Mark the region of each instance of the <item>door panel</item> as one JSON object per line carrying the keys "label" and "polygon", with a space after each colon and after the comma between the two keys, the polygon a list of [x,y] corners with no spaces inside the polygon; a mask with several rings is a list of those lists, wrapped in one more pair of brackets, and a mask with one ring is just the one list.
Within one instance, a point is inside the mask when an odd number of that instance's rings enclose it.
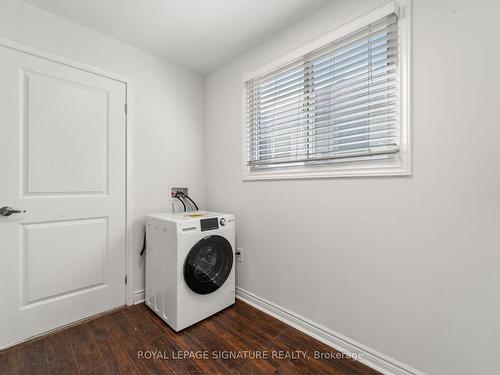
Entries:
{"label": "door panel", "polygon": [[24,123],[26,170],[25,192],[29,194],[44,193],[56,194],[76,192],[89,193],[107,193],[107,188],[108,118],[109,114],[108,103],[108,92],[76,82],[33,72],[24,72],[24,82],[23,109],[25,114]]}
{"label": "door panel", "polygon": [[2,279],[0,286],[0,348],[4,347],[66,324],[121,305],[125,304],[125,138],[126,122],[124,108],[126,97],[126,84],[96,74],[4,47],[0,47],[0,83],[0,177],[0,205],[26,209],[26,213],[0,218],[0,272]]}
{"label": "door panel", "polygon": [[98,218],[96,219],[88,219],[23,225],[24,234],[23,239],[23,255],[24,265],[21,277],[25,294],[24,305],[65,295],[75,291],[106,284],[107,240],[107,218]]}

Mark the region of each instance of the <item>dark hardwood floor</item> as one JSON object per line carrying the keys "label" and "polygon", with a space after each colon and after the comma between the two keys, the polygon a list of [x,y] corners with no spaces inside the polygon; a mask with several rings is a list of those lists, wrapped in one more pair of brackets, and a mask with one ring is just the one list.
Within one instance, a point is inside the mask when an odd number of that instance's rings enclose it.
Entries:
{"label": "dark hardwood floor", "polygon": [[377,374],[377,372],[352,359],[314,358],[315,352],[331,354],[334,350],[320,342],[238,300],[235,305],[179,333],[174,332],[143,304],[125,308],[0,352],[0,374],[203,374]]}

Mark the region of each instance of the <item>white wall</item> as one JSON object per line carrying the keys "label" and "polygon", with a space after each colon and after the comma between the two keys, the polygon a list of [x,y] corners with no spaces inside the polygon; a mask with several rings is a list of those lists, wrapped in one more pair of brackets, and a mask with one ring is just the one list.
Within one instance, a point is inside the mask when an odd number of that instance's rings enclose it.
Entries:
{"label": "white wall", "polygon": [[321,35],[343,20],[378,3],[374,0],[336,0],[316,14],[297,24],[210,74],[205,81],[206,200],[209,209],[234,212],[237,220],[237,246],[244,248],[244,262],[237,268],[237,282],[240,287],[429,374],[496,374],[500,365],[500,293],[500,240],[497,233],[500,220],[500,161],[498,142],[500,135],[499,117],[500,57],[497,28],[500,17],[500,3],[496,0],[469,1],[463,0],[414,0],[414,172],[411,178],[375,178],[241,182],[241,82],[242,76]]}
{"label": "white wall", "polygon": [[204,200],[203,165],[203,81],[201,76],[130,46],[16,0],[0,0],[0,36],[92,65],[133,79],[135,87],[134,98],[135,111],[134,116],[134,189],[135,219],[134,290],[143,289],[144,279],[143,261],[138,255],[142,242],[143,219],[145,214],[170,210],[170,187],[183,185],[190,187],[190,195],[202,204]]}

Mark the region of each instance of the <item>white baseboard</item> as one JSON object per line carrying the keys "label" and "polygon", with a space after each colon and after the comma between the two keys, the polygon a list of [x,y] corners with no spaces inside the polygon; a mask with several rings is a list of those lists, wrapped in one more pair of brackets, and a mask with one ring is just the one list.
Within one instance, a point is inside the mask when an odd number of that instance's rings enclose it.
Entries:
{"label": "white baseboard", "polygon": [[132,300],[132,304],[135,305],[141,303],[145,301],[145,290],[137,290],[133,292]]}
{"label": "white baseboard", "polygon": [[236,291],[236,297],[241,300],[270,315],[299,330],[310,336],[315,338],[338,351],[347,354],[352,354],[359,353],[359,361],[373,369],[388,375],[425,375],[424,373],[353,340],[299,315],[289,310],[257,296],[237,286]]}

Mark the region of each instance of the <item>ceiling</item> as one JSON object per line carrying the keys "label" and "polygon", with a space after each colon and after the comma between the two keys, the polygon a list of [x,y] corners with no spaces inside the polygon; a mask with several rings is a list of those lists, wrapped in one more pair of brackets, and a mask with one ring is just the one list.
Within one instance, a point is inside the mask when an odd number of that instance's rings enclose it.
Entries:
{"label": "ceiling", "polygon": [[184,66],[201,73],[206,73],[260,42],[281,29],[312,12],[331,0],[64,0],[23,0],[24,2],[45,10]]}

